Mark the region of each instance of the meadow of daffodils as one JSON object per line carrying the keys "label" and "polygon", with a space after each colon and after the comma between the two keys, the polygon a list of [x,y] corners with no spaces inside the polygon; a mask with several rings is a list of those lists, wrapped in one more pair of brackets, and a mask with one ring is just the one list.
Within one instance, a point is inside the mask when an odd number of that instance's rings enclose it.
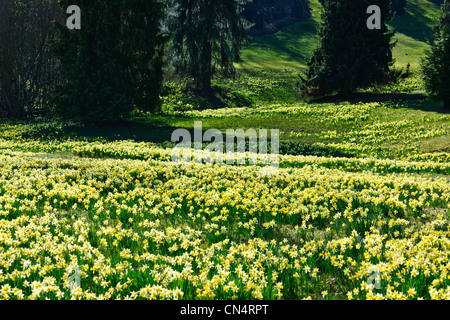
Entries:
{"label": "meadow of daffodils", "polygon": [[[264,174],[259,166],[213,164],[175,163],[171,161],[171,151],[148,143],[25,139],[23,133],[31,129],[25,124],[2,124],[0,143],[0,299],[334,299],[450,299],[450,157],[449,153],[413,155],[399,159],[386,159],[369,155],[378,147],[371,142],[378,130],[399,126],[410,128],[405,136],[388,138],[403,140],[421,135],[449,136],[445,129],[421,130],[406,120],[397,123],[374,125],[363,131],[347,133],[348,143],[338,148],[366,147],[367,157],[343,158],[280,155],[280,169]],[[74,288],[68,280],[77,267],[80,273],[81,288]],[[316,109],[285,109],[278,107],[277,112],[317,112]],[[353,114],[363,118],[370,106],[363,106]],[[351,145],[353,137],[367,139],[366,143]],[[330,113],[335,118],[346,117],[338,112]],[[271,109],[261,109],[260,114],[270,113]],[[328,138],[340,133],[327,132]]]}

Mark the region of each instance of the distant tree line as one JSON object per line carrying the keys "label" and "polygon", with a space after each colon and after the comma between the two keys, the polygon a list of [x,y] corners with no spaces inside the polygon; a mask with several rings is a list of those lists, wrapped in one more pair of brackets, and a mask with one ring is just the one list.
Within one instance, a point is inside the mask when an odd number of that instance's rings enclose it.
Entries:
{"label": "distant tree line", "polygon": [[[218,74],[232,76],[235,72],[233,63],[239,60],[242,47],[249,40],[246,31],[251,25],[242,16],[243,7],[253,0],[123,0],[119,1],[101,0],[0,0],[0,117],[15,118],[31,117],[51,111],[62,117],[84,121],[109,122],[128,117],[134,111],[158,111],[164,64],[170,64],[178,75],[187,79],[200,91],[211,91],[211,79]],[[308,71],[302,78],[302,94],[307,97],[346,93],[389,80],[391,76],[393,34],[385,25],[395,14],[403,14],[406,2],[401,0],[320,0],[323,7],[323,17],[319,32],[321,41],[308,64]],[[436,31],[436,36],[422,65],[428,93],[449,105],[449,3],[444,0],[442,17]],[[366,26],[366,7],[376,4],[381,8],[383,21],[381,30],[368,30]],[[69,30],[65,25],[67,17],[66,10],[69,5],[78,5],[82,12],[82,26],[80,30]]]}

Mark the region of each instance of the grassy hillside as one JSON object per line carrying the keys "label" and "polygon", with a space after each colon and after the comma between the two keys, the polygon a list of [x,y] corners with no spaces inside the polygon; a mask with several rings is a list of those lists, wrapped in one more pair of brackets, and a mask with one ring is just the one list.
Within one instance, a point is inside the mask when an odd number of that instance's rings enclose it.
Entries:
{"label": "grassy hillside", "polygon": [[319,23],[321,6],[317,0],[309,0],[312,18],[292,25],[285,28],[281,31],[274,35],[270,35],[258,36],[253,38],[250,45],[243,50],[242,57],[242,61],[235,65],[241,69],[263,68],[278,69],[297,69],[305,67],[307,59],[312,53],[318,42],[317,30]]}
{"label": "grassy hillside", "polygon": [[[240,69],[266,68],[271,69],[298,69],[305,68],[306,62],[312,53],[318,42],[317,29],[320,19],[321,6],[317,0],[309,0],[312,13],[312,18],[287,27],[275,35],[269,35],[254,37],[251,43],[243,50],[242,61],[235,65]],[[407,5],[405,14],[394,18],[389,25],[397,30],[396,39],[398,43],[394,50],[394,56],[397,61],[397,66],[402,67],[410,63],[412,68],[417,68],[424,50],[427,46],[427,41],[432,35],[432,27],[436,24],[439,13],[439,6],[428,0],[409,0]]]}

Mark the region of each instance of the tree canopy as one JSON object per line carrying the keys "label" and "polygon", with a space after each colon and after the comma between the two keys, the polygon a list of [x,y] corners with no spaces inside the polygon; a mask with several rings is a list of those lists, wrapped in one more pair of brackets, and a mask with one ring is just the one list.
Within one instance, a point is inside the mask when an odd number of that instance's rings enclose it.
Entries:
{"label": "tree canopy", "polygon": [[63,75],[65,82],[55,88],[53,100],[59,114],[67,118],[98,122],[106,122],[115,121],[127,116],[133,109],[153,110],[158,106],[160,89],[162,84],[162,66],[163,46],[166,40],[161,32],[160,21],[163,17],[163,4],[158,0],[79,0],[75,1],[61,0],[60,4],[64,11],[70,5],[78,5],[82,13],[81,29],[70,30],[63,25],[59,25],[59,35],[53,46],[55,54],[61,62]]}

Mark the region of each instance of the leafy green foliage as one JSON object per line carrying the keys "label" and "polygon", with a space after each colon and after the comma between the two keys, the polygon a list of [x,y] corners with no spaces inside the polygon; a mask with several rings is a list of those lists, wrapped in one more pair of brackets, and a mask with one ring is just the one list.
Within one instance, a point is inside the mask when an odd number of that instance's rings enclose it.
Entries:
{"label": "leafy green foliage", "polygon": [[215,76],[212,80],[212,90],[207,94],[203,94],[197,90],[193,90],[187,83],[181,84],[173,81],[165,83],[162,95],[162,103],[161,112],[166,113],[207,109],[246,107],[253,107],[264,104],[271,103],[295,103],[299,101],[299,97],[296,83],[297,79],[296,70],[257,70],[237,71],[236,76],[232,78]]}
{"label": "leafy green foliage", "polygon": [[55,87],[54,101],[56,110],[63,117],[80,120],[99,122],[111,122],[126,117],[132,110],[137,108],[149,111],[153,110],[158,106],[159,94],[162,81],[162,49],[165,39],[161,34],[159,22],[163,13],[163,6],[159,0],[121,1],[90,0],[68,1],[64,0],[60,2],[62,9],[74,4],[81,8],[82,16],[81,30],[70,30],[61,25],[58,26],[60,34],[54,45],[54,51],[62,65],[62,73],[66,80],[65,84]]}
{"label": "leafy green foliage", "polygon": [[207,94],[194,90],[188,86],[181,86],[175,82],[165,83],[162,98],[162,105],[161,112],[168,113],[180,111],[187,111],[207,109],[215,109],[223,107],[244,107],[253,106],[254,103],[251,97],[240,91],[226,86],[213,85],[211,89]]}

